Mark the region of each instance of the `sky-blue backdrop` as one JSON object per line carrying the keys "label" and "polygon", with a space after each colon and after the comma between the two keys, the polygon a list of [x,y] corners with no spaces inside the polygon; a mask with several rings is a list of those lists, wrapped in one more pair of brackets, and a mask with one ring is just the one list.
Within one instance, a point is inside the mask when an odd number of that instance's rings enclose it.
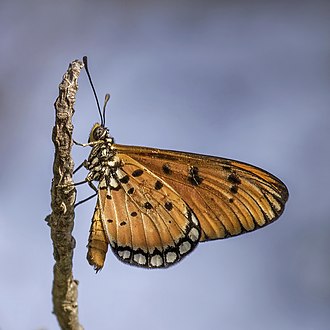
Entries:
{"label": "sky-blue backdrop", "polygon": [[[104,269],[96,275],[85,259],[88,233],[95,200],[90,201],[77,209],[74,233],[77,243],[74,258],[74,273],[79,282],[79,309],[81,323],[88,329],[150,329],[154,330],[181,329],[252,329],[289,330],[328,329],[330,321],[330,231],[329,210],[330,158],[329,59],[330,1],[81,1],[32,1],[2,0],[0,7],[0,241],[0,330],[26,329],[35,330],[59,328],[52,313],[51,294],[53,260],[49,229],[43,219],[50,211],[50,184],[52,176],[53,149],[51,134],[54,118],[53,104],[58,93],[58,84],[70,61],[88,54],[95,85],[102,101],[106,91],[111,93],[107,123],[117,142],[188,151],[238,159],[264,168],[278,176],[288,185],[290,196],[286,211],[278,222],[259,231],[241,237],[202,244],[180,264],[168,270],[147,271],[122,264],[110,252]],[[74,119],[76,140],[86,142],[92,124],[99,119],[86,74],[82,72]],[[88,156],[89,149],[74,147],[76,165]],[[87,197],[90,192],[87,187],[79,187],[79,197]],[[82,170],[77,179],[83,178],[86,173]]]}

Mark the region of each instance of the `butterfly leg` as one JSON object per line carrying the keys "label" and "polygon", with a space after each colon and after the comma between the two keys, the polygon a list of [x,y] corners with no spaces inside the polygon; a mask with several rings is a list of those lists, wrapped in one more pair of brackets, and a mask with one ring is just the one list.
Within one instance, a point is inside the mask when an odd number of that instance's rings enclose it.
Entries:
{"label": "butterfly leg", "polygon": [[73,139],[73,143],[78,146],[83,146],[81,147],[89,146],[89,144],[88,143],[82,144],[84,143],[80,143],[76,141]]}
{"label": "butterfly leg", "polygon": [[82,185],[83,184],[87,183],[87,181],[85,180],[71,184],[74,186]]}
{"label": "butterfly leg", "polygon": [[77,182],[72,184],[72,186],[76,186],[81,185],[87,183],[88,183],[88,184],[96,193],[98,190],[94,184],[90,181],[87,179],[84,180],[79,182]]}
{"label": "butterfly leg", "polygon": [[94,141],[86,143],[80,143],[76,141],[73,138],[73,143],[78,146],[86,147],[87,146],[91,146],[91,147],[95,145],[103,143],[103,141],[102,140]]}
{"label": "butterfly leg", "polygon": [[73,174],[77,173],[82,167],[85,167],[85,169],[87,165],[87,161],[85,159],[73,172]]}
{"label": "butterfly leg", "polygon": [[88,184],[95,192],[95,193],[88,197],[80,201],[74,205],[74,209],[75,208],[79,205],[82,204],[87,201],[95,197],[96,195],[97,197],[98,192],[97,188],[95,186],[91,181],[86,180],[79,182],[74,184],[74,185],[85,184],[83,183],[88,183]]}
{"label": "butterfly leg", "polygon": [[[85,183],[89,181],[85,179],[86,180],[84,180],[80,182],[64,185],[58,185],[58,187],[64,187],[77,186]],[[83,167],[86,167],[86,160],[80,164],[73,172],[73,174],[74,174]],[[95,186],[93,185],[94,186],[93,191],[95,187]]]}
{"label": "butterfly leg", "polygon": [[79,205],[84,203],[89,200],[95,197],[96,195],[97,197],[97,193],[94,193],[94,194],[80,201],[74,205],[74,209],[75,208]]}

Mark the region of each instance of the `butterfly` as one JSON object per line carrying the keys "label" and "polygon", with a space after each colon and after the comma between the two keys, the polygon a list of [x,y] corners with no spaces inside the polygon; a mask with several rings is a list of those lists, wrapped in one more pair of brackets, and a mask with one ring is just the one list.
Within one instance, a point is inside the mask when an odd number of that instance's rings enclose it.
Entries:
{"label": "butterfly", "polygon": [[[200,242],[226,238],[252,231],[270,224],[282,214],[289,194],[284,183],[271,174],[257,167],[241,162],[229,159],[184,152],[116,144],[105,124],[105,106],[110,97],[106,96],[101,122],[94,125],[90,133],[88,144],[92,149],[88,158],[84,164],[89,172],[85,180],[97,191],[97,200],[90,231],[87,259],[97,272],[104,264],[109,245],[116,256],[125,263],[146,268],[165,268],[175,264],[192,252]],[[87,73],[90,79],[87,64],[84,60]],[[97,188],[93,185],[94,181],[98,182]]]}

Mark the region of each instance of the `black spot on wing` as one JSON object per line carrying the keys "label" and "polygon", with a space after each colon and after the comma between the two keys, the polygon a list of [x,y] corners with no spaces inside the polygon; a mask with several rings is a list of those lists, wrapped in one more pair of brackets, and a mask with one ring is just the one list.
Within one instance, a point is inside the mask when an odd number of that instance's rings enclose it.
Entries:
{"label": "black spot on wing", "polygon": [[134,187],[130,187],[132,188],[128,189],[127,193],[131,195],[131,193],[132,195],[134,191]]}
{"label": "black spot on wing", "polygon": [[199,172],[199,168],[195,166],[191,166],[189,170],[188,176],[188,180],[192,185],[197,186],[201,184],[203,180],[204,179],[200,177]]}
{"label": "black spot on wing", "polygon": [[222,166],[223,170],[228,171],[230,172],[232,169],[229,165],[224,165]]}
{"label": "black spot on wing", "polygon": [[155,184],[155,188],[156,190],[160,190],[163,186],[163,183],[161,181],[157,180]]}
{"label": "black spot on wing", "polygon": [[167,210],[170,211],[173,209],[173,204],[170,202],[165,202],[165,204],[164,205]]}
{"label": "black spot on wing", "polygon": [[153,207],[151,203],[150,202],[146,202],[144,205],[145,208],[148,209],[152,209]]}
{"label": "black spot on wing", "polygon": [[143,170],[142,169],[138,169],[132,172],[132,174],[133,177],[138,177],[142,175],[143,174]]}
{"label": "black spot on wing", "polygon": [[120,182],[125,184],[129,182],[129,177],[130,176],[126,175],[124,176],[120,179],[119,180]]}
{"label": "black spot on wing", "polygon": [[231,185],[230,191],[234,194],[236,194],[238,191],[238,186],[237,185],[233,185],[232,187]]}
{"label": "black spot on wing", "polygon": [[172,171],[169,164],[163,164],[162,169],[165,174],[170,175],[172,174]]}
{"label": "black spot on wing", "polygon": [[234,171],[233,173],[231,173],[228,177],[228,181],[236,185],[241,184],[241,180],[240,179]]}

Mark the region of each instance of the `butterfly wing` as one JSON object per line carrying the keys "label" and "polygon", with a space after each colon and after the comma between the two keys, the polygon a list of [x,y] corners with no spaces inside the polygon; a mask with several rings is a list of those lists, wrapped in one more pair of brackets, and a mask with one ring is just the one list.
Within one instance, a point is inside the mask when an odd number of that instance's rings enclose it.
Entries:
{"label": "butterfly wing", "polygon": [[127,263],[148,268],[167,267],[177,262],[194,249],[199,241],[201,233],[198,220],[190,208],[175,190],[157,176],[127,155],[120,155],[122,165],[113,172],[110,184],[103,179],[99,184],[98,204],[101,212],[95,215],[101,215],[105,236],[111,247],[118,258]]}
{"label": "butterfly wing", "polygon": [[273,175],[261,169],[245,163],[227,159],[182,152],[132,146],[114,145],[120,158],[129,156],[143,166],[145,171],[151,172],[174,189],[190,208],[196,216],[201,226],[201,236],[200,241],[204,241],[234,236],[260,228],[276,220],[282,213],[288,197],[288,191],[285,185]]}

